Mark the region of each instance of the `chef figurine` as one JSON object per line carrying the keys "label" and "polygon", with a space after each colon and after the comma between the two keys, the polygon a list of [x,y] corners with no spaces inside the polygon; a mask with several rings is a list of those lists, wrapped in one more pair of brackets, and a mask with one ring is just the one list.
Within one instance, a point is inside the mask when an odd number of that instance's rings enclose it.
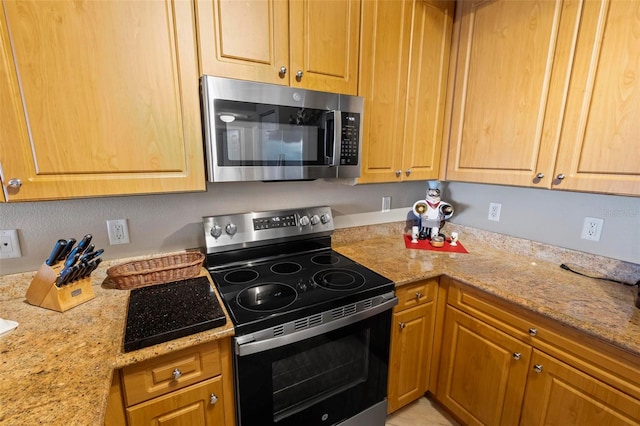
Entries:
{"label": "chef figurine", "polygon": [[441,201],[440,195],[440,191],[437,187],[438,181],[428,181],[429,187],[426,193],[426,200],[420,200],[413,204],[413,212],[419,219],[420,233],[419,238],[423,240],[428,237],[432,238],[440,234],[440,227],[444,226],[444,222],[452,216],[454,212],[453,206],[447,202]]}

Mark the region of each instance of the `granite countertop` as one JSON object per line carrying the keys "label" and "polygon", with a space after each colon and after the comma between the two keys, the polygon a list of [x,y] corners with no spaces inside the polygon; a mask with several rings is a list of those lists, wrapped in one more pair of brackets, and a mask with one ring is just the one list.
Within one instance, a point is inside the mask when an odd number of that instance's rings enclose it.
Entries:
{"label": "granite countertop", "polygon": [[[634,288],[574,275],[558,267],[561,262],[603,275],[635,283],[640,277],[640,265],[622,262],[448,224],[444,232],[460,231],[460,240],[469,253],[442,253],[425,250],[406,249],[403,241],[404,225],[400,223],[335,231],[333,238],[334,249],[393,280],[398,285],[445,274],[465,283],[595,336],[640,357],[640,310],[634,307]],[[62,313],[29,305],[23,297],[34,273],[0,276],[0,317],[19,322],[18,328],[0,338],[0,350],[3,375],[0,384],[0,424],[64,424],[77,425],[102,424],[114,369],[219,338],[234,335],[230,319],[225,326],[127,353],[123,353],[123,340],[129,291],[110,289],[106,277],[106,268],[119,262],[104,262],[91,278],[96,298]]]}
{"label": "granite countertop", "polygon": [[122,261],[103,263],[92,275],[92,283],[96,297],[63,313],[34,306],[27,303],[24,296],[34,273],[0,276],[0,317],[19,322],[18,328],[0,337],[2,376],[0,383],[0,424],[41,424],[102,425],[114,370],[141,361],[202,343],[233,335],[233,326],[226,311],[227,322],[224,326],[127,353],[123,353],[123,340],[127,311],[127,303],[130,291],[113,289],[106,276],[106,268]]}

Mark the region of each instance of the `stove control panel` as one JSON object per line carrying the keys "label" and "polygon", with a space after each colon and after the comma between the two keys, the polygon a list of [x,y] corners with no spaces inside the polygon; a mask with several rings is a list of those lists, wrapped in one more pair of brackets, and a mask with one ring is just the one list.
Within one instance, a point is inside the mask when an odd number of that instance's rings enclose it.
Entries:
{"label": "stove control panel", "polygon": [[203,217],[203,223],[207,253],[217,253],[244,247],[264,245],[271,244],[274,240],[283,241],[290,239],[298,239],[323,235],[329,235],[334,231],[331,209],[325,206],[274,211],[242,213],[238,214]]}

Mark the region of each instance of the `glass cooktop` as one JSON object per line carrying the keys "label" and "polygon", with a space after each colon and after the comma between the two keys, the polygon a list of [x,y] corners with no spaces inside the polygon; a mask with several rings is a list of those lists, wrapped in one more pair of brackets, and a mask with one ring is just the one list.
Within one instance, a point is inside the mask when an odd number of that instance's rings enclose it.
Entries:
{"label": "glass cooktop", "polygon": [[265,260],[224,268],[208,269],[226,305],[235,325],[237,334],[254,331],[304,316],[324,311],[368,297],[392,291],[395,285],[388,279],[342,255],[329,249],[324,251],[294,255],[274,260]]}

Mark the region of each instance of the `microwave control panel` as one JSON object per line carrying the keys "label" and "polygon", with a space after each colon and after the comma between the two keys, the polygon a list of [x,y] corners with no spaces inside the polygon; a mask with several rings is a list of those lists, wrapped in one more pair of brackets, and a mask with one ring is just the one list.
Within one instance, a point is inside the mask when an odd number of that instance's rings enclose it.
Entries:
{"label": "microwave control panel", "polygon": [[357,165],[359,156],[359,144],[360,114],[358,113],[341,112],[341,124],[342,122],[341,140],[340,165]]}

